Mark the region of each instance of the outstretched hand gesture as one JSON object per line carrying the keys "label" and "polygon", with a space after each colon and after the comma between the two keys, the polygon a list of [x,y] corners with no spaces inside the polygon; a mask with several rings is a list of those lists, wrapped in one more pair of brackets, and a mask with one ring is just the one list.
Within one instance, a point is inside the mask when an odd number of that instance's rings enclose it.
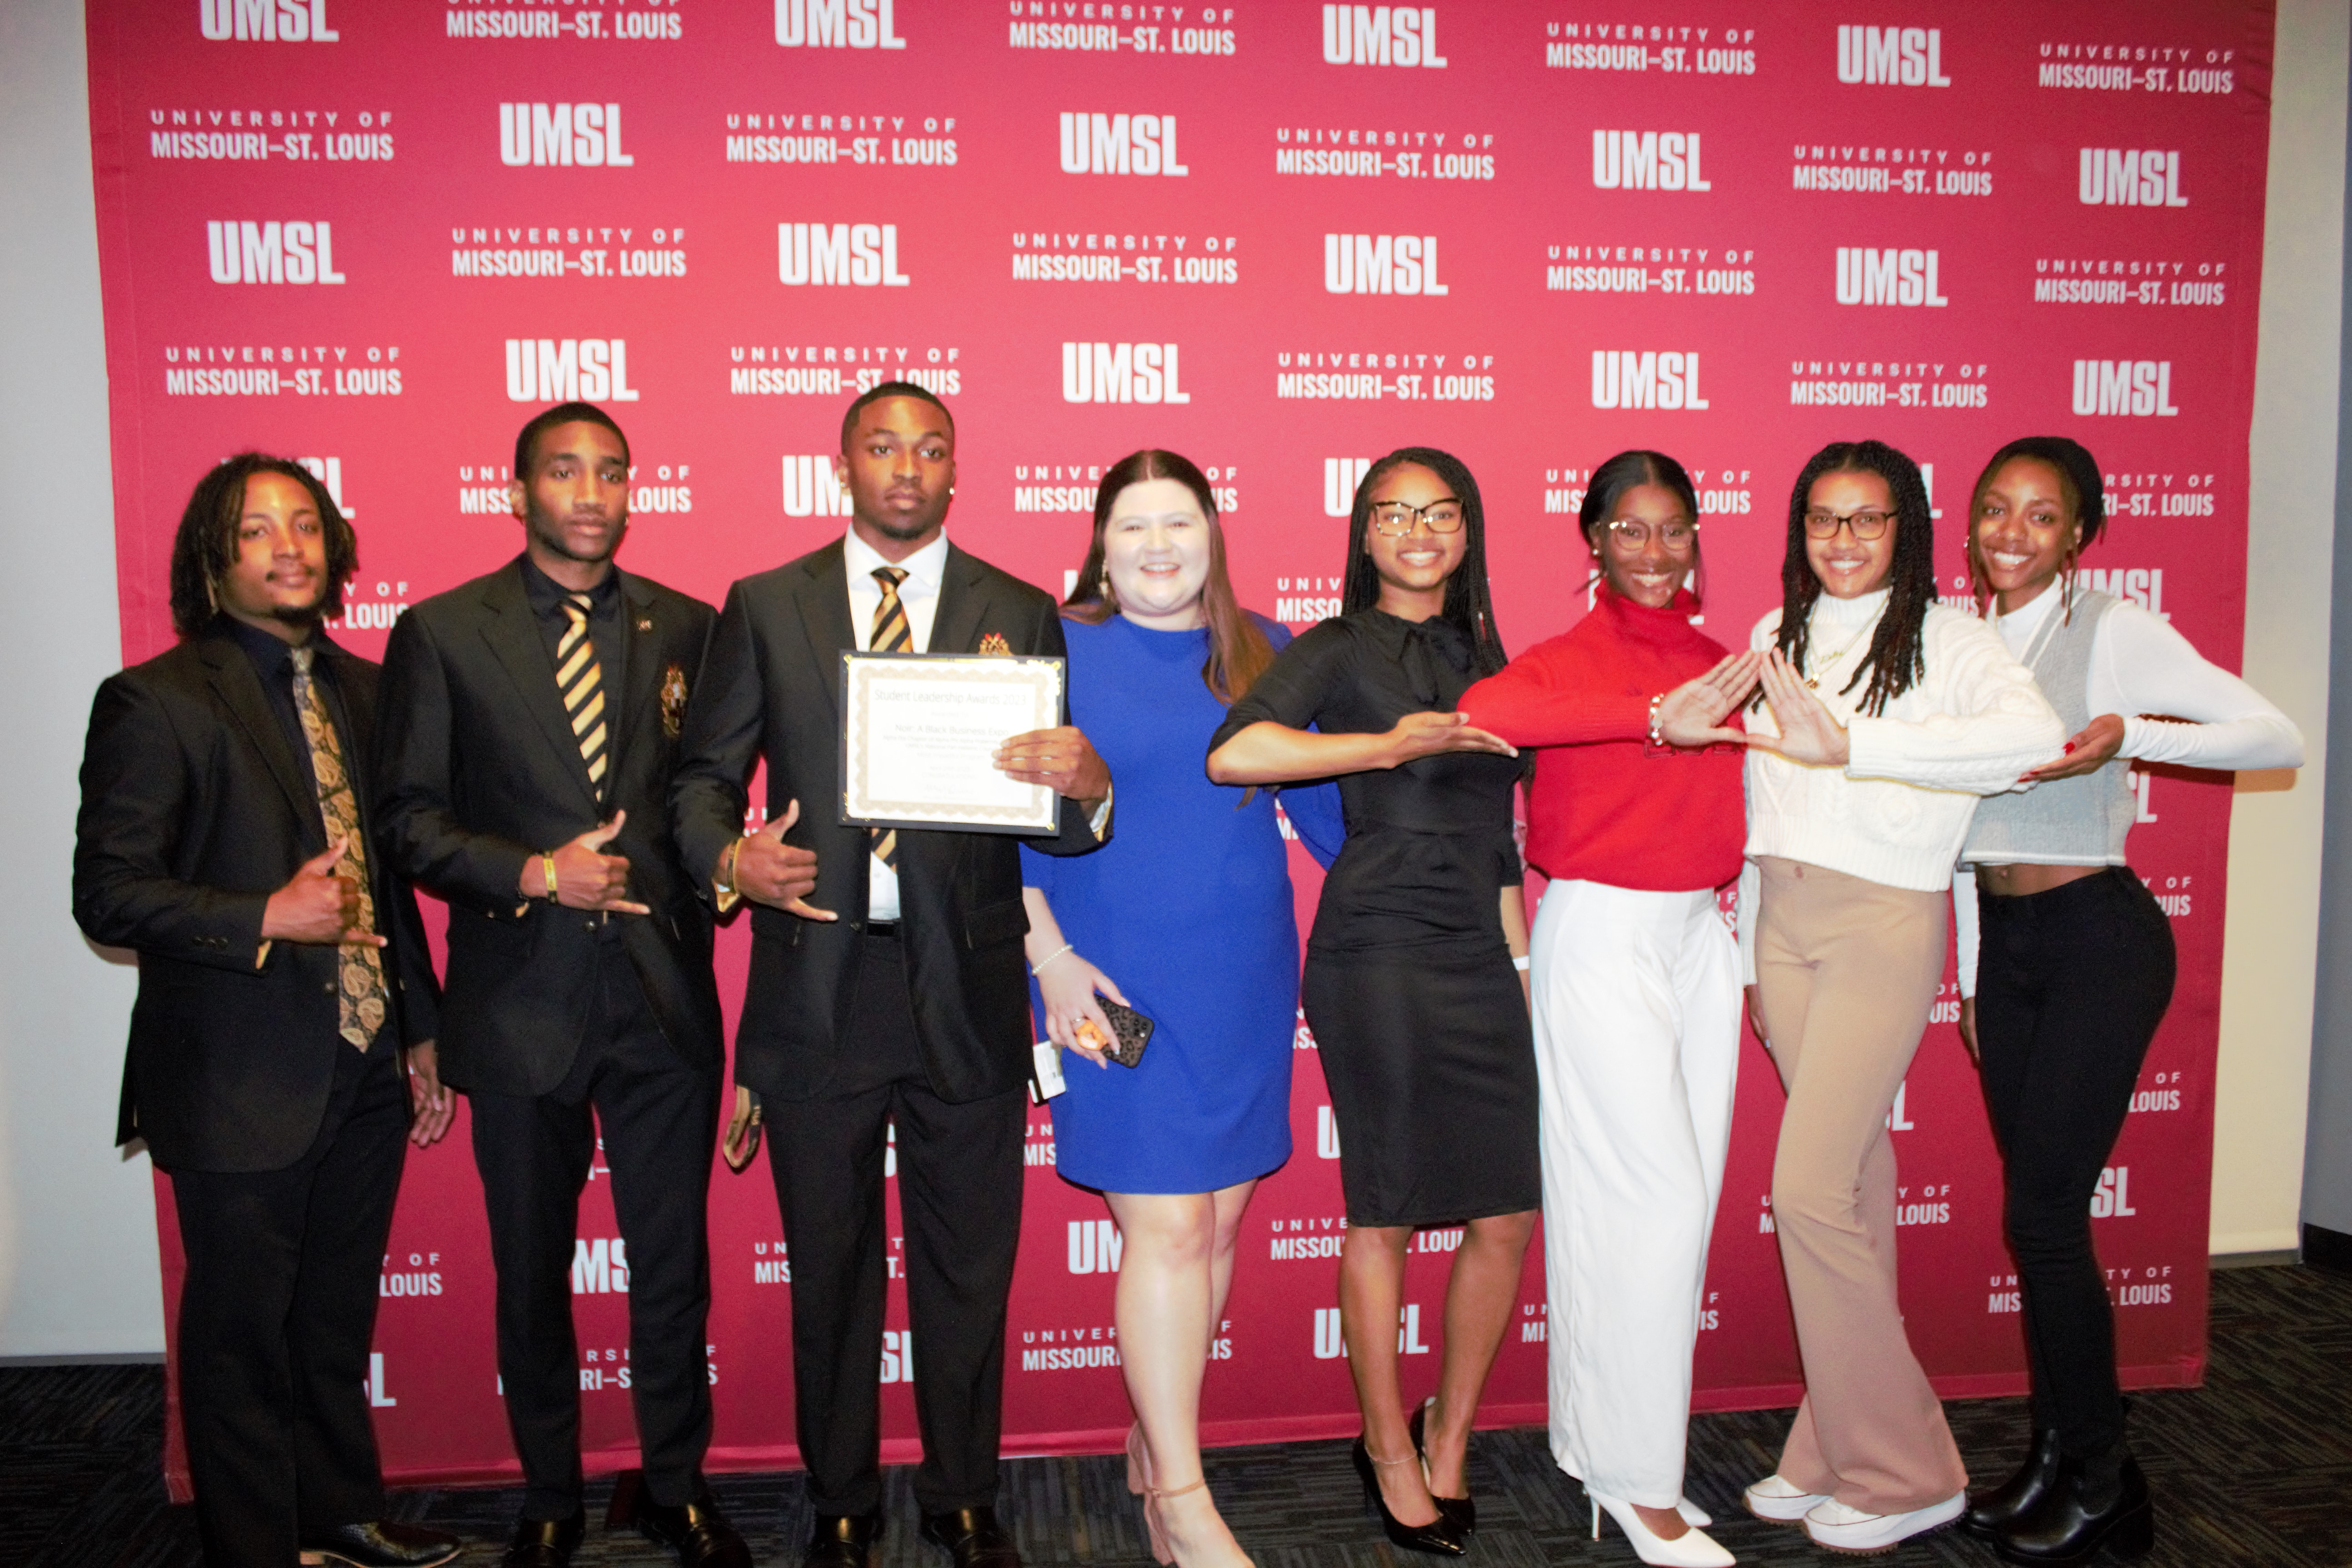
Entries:
{"label": "outstretched hand gesture", "polygon": [[1843,767],[1850,761],[1850,734],[1803,680],[1794,665],[1777,648],[1766,650],[1759,673],[1767,702],[1781,732],[1778,736],[1749,731],[1743,737],[1748,746],[1773,752],[1800,763]]}
{"label": "outstretched hand gesture", "polygon": [[319,944],[386,946],[387,938],[358,929],[361,917],[360,887],[355,879],[334,869],[348,847],[349,838],[339,838],[320,854],[301,864],[286,884],[268,897],[259,935],[265,940]]}
{"label": "outstretched hand gesture", "polygon": [[804,900],[816,886],[817,857],[814,850],[788,844],[783,837],[797,820],[799,808],[794,797],[782,816],[771,818],[759,831],[741,839],[735,853],[732,881],[735,889],[749,899],[810,920],[832,921],[839,918],[835,912],[813,907]]}
{"label": "outstretched hand gesture", "polygon": [[1740,744],[1747,739],[1743,730],[1725,726],[1724,721],[1756,688],[1764,655],[1752,650],[1728,656],[1705,673],[1665,693],[1656,713],[1659,734],[1670,746],[1696,748],[1717,743]]}
{"label": "outstretched hand gesture", "polygon": [[625,810],[616,810],[613,817],[547,855],[557,878],[556,901],[566,908],[639,914],[650,913],[649,907],[626,899],[630,861],[624,856],[604,854],[604,846],[619,834],[625,821]]}

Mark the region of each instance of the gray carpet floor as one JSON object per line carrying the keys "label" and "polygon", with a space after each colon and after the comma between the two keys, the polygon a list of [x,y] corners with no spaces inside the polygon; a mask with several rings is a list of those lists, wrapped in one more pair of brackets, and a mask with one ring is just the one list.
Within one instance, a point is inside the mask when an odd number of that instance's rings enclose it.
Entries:
{"label": "gray carpet floor", "polygon": [[[2264,1568],[2339,1568],[2352,1563],[2352,1279],[2295,1267],[2225,1271],[2214,1279],[2212,1356],[2206,1387],[2140,1395],[2134,1413],[2134,1447],[2160,1499],[2158,1568],[2260,1563]],[[0,1565],[47,1568],[196,1568],[200,1562],[190,1510],[167,1505],[158,1471],[163,1399],[161,1370],[149,1365],[0,1369]],[[1340,1442],[1218,1449],[1207,1471],[1226,1518],[1262,1568],[1407,1568],[1430,1560],[1393,1553],[1369,1517]],[[1558,1563],[1633,1564],[1638,1560],[1612,1523],[1593,1543],[1581,1489],[1553,1468],[1538,1429],[1481,1433],[1474,1442],[1471,1474],[1482,1524],[1468,1562],[1479,1568]],[[1007,1463],[1002,1512],[1032,1565],[1149,1564],[1139,1516],[1116,1458],[1027,1459]],[[1721,1521],[1714,1534],[1746,1564],[1826,1563],[1800,1533],[1749,1521],[1736,1505],[1739,1487],[1773,1468],[1787,1411],[1701,1416],[1692,1423],[1689,1492]],[[720,1500],[763,1563],[791,1568],[808,1520],[797,1473],[718,1477]],[[457,1531],[471,1543],[464,1563],[493,1566],[520,1499],[514,1490],[447,1489],[397,1493],[394,1515]],[[2022,1402],[1995,1399],[1948,1405],[1958,1444],[1980,1485],[2005,1476],[2021,1442]],[[908,1470],[887,1476],[890,1521],[881,1558],[887,1568],[945,1568],[945,1556],[919,1540]],[[1888,1564],[1992,1564],[1991,1552],[1949,1531],[1905,1544]],[[647,1542],[593,1527],[577,1563],[596,1568],[670,1561]],[[591,1496],[592,1518],[600,1518],[608,1485]]]}

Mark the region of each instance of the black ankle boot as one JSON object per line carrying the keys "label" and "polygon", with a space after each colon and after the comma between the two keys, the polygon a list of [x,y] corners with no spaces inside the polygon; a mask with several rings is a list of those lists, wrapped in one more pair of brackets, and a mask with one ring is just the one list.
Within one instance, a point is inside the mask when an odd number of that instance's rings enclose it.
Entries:
{"label": "black ankle boot", "polygon": [[2054,1427],[2037,1427],[2032,1449],[2019,1469],[2000,1487],[1973,1498],[1959,1524],[1966,1532],[1989,1540],[2030,1511],[2046,1493],[2056,1476],[2060,1461],[2059,1436]]}
{"label": "black ankle boot", "polygon": [[2146,1555],[2153,1547],[2153,1504],[2146,1480],[2128,1451],[2120,1443],[2100,1455],[2084,1459],[2061,1458],[2056,1476],[2037,1505],[1994,1535],[1995,1543],[2004,1561],[2032,1564],[2074,1564],[2087,1562],[2104,1548],[2129,1559]]}

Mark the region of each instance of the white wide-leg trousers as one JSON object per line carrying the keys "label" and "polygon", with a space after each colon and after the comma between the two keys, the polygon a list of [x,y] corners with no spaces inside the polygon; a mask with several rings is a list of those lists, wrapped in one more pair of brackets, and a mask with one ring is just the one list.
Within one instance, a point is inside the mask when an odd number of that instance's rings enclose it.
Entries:
{"label": "white wide-leg trousers", "polygon": [[1569,879],[1549,884],[1531,936],[1531,1002],[1540,1088],[1550,1447],[1559,1467],[1601,1494],[1651,1508],[1673,1508],[1681,1497],[1695,1348],[1709,1236],[1722,1184],[1736,1083],[1741,1003],[1736,947],[1711,891],[1656,892]]}

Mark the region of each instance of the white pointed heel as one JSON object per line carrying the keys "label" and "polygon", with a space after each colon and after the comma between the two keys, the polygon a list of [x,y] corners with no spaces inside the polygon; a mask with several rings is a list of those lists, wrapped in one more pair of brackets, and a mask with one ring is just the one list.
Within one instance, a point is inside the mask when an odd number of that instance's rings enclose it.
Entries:
{"label": "white pointed heel", "polygon": [[1731,1568],[1737,1558],[1695,1525],[1672,1541],[1659,1537],[1646,1526],[1630,1504],[1588,1489],[1593,1508],[1593,1539],[1600,1539],[1599,1518],[1604,1509],[1626,1534],[1640,1561],[1664,1568]]}

